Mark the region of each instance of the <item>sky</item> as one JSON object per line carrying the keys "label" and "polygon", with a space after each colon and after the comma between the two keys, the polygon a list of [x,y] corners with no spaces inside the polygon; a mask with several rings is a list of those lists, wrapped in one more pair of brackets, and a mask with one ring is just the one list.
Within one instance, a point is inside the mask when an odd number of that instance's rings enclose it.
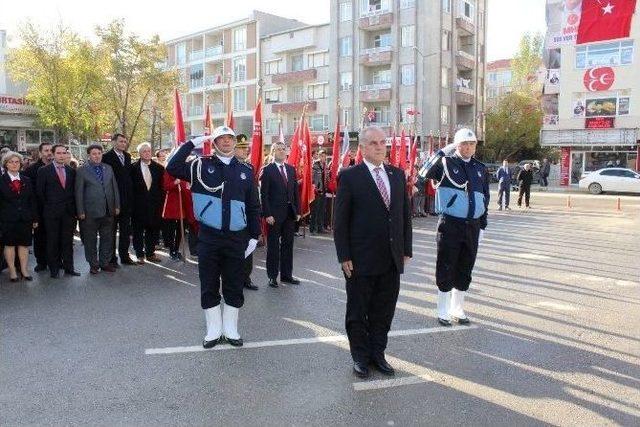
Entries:
{"label": "sky", "polygon": [[[11,38],[10,45],[14,45],[17,40],[15,36],[18,26],[29,19],[43,28],[51,27],[61,21],[82,35],[91,36],[96,25],[103,25],[114,19],[125,17],[127,29],[144,36],[150,36],[157,33],[164,40],[215,26],[246,17],[255,9],[296,19],[309,24],[321,24],[329,21],[329,0],[235,0],[231,2],[216,0],[189,0],[178,3],[172,1],[124,0],[91,1],[83,0],[51,0],[47,1],[23,0],[2,0],[0,11],[0,28],[7,29]],[[545,32],[544,0],[489,0],[489,12],[487,30],[487,57],[489,61],[511,57],[515,52],[521,35],[527,32]],[[416,0],[437,3],[441,0]]]}

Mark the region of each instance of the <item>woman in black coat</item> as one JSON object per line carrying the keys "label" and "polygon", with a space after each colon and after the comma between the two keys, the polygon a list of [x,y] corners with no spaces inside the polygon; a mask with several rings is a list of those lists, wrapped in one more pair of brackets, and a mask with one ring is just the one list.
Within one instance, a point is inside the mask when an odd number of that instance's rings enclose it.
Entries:
{"label": "woman in black coat", "polygon": [[19,153],[13,152],[7,152],[2,158],[2,165],[5,172],[0,178],[0,226],[2,233],[2,242],[4,246],[4,254],[8,267],[11,281],[15,283],[18,279],[15,263],[16,251],[18,256],[21,276],[26,280],[31,281],[33,277],[28,274],[28,248],[32,243],[33,229],[38,226],[38,214],[35,194],[33,186],[29,178],[20,172],[23,159]]}

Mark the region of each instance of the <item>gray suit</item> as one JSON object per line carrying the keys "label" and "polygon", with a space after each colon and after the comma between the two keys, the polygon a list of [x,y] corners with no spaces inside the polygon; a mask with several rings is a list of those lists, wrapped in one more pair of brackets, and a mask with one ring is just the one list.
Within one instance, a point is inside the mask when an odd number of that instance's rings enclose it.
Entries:
{"label": "gray suit", "polygon": [[[75,194],[78,217],[85,216],[81,223],[81,230],[86,259],[91,267],[104,267],[109,264],[113,245],[112,238],[115,211],[120,209],[120,200],[118,188],[112,168],[104,162],[100,164],[102,172],[102,183],[97,174],[92,163],[88,162],[76,171]],[[97,246],[98,234],[100,238],[99,259],[98,261]]]}

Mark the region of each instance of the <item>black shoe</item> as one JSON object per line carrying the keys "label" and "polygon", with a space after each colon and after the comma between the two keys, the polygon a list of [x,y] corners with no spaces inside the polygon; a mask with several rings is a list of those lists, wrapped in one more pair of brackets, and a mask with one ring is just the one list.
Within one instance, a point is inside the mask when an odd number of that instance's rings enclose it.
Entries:
{"label": "black shoe", "polygon": [[21,273],[22,278],[27,281],[33,281],[33,277],[29,275],[26,275]]}
{"label": "black shoe", "polygon": [[393,367],[386,361],[384,357],[380,357],[373,360],[372,363],[376,370],[377,370],[383,374],[391,376],[395,376],[395,371]]}
{"label": "black shoe", "polygon": [[279,286],[279,285],[276,279],[269,279],[268,285],[273,288],[278,288]]}
{"label": "black shoe", "polygon": [[244,284],[245,289],[246,288],[252,290],[257,290],[260,288],[256,285],[252,283],[254,282],[250,281],[249,281]]}
{"label": "black shoe", "polygon": [[220,338],[208,341],[207,340],[203,340],[203,348],[207,348],[206,349],[215,347],[216,345],[220,343],[222,338],[220,336]]}
{"label": "black shoe", "polygon": [[[121,264],[126,265],[138,265],[138,263],[137,263],[130,258],[129,257],[127,258],[121,259]],[[116,264],[117,266],[117,263]]]}
{"label": "black shoe", "polygon": [[293,278],[281,278],[281,282],[284,283],[294,285],[299,285],[300,283],[301,282],[297,279]]}
{"label": "black shoe", "polygon": [[462,318],[452,317],[452,320],[456,322],[461,325],[468,325],[470,324],[470,320],[467,318]]}
{"label": "black shoe", "polygon": [[243,342],[242,338],[237,339],[233,339],[226,337],[225,338],[226,342],[232,346],[237,347],[241,347],[243,346]]}
{"label": "black shoe", "polygon": [[35,272],[41,272],[46,270],[47,268],[47,266],[42,264],[37,264],[34,269]]}
{"label": "black shoe", "polygon": [[82,275],[78,272],[74,270],[65,270],[64,273],[66,275],[73,276],[77,277]]}
{"label": "black shoe", "polygon": [[51,271],[50,276],[51,278],[56,279],[60,277],[60,273],[59,270],[54,270],[56,271]]}
{"label": "black shoe", "polygon": [[369,369],[367,365],[365,363],[361,362],[354,362],[353,367],[354,374],[360,378],[368,378],[369,376]]}
{"label": "black shoe", "polygon": [[451,326],[451,322],[448,320],[440,318],[438,318],[438,321],[440,325],[445,326]]}
{"label": "black shoe", "polygon": [[17,277],[13,278],[10,278],[10,282],[13,282],[14,283],[19,281],[19,278]]}

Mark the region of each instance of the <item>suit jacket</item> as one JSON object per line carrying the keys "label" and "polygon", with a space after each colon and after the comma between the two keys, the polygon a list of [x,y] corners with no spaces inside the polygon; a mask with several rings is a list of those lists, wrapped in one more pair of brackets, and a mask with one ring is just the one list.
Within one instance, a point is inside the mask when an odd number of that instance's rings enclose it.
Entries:
{"label": "suit jacket", "polygon": [[161,221],[161,216],[165,193],[163,189],[163,181],[164,167],[152,160],[149,166],[152,179],[152,184],[148,191],[142,174],[141,161],[139,160],[132,164],[131,171],[131,178],[133,186],[134,202],[133,200],[132,218],[141,223],[147,226],[158,226]]}
{"label": "suit jacket", "polygon": [[109,165],[103,163],[99,164],[103,172],[103,181],[100,182],[91,163],[87,162],[86,164],[76,170],[75,192],[76,206],[78,216],[83,214],[90,218],[101,218],[107,216],[115,216],[115,209],[120,209],[119,191],[113,171]]}
{"label": "suit jacket", "polygon": [[7,172],[0,177],[0,222],[4,223],[25,222],[38,222],[38,212],[35,191],[30,179],[22,173],[20,173],[21,189],[20,194],[16,194],[10,187],[11,179]]}
{"label": "suit jacket", "polygon": [[75,170],[65,164],[66,179],[64,188],[62,187],[55,169],[55,163],[52,163],[39,169],[36,184],[36,193],[43,210],[42,215],[43,218],[58,218],[66,215],[76,217],[75,200]]}
{"label": "suit jacket", "polygon": [[314,161],[312,169],[312,176],[313,184],[317,193],[321,194],[324,198],[325,189],[327,180],[326,176],[327,174],[327,164],[323,163],[319,161]]}
{"label": "suit jacket", "polygon": [[506,170],[502,165],[496,172],[496,178],[498,179],[499,183],[499,188],[504,190],[508,190],[510,188],[511,178],[511,171],[507,166]]}
{"label": "suit jacket", "polygon": [[355,275],[363,276],[385,274],[393,261],[399,273],[404,271],[404,256],[412,256],[412,231],[409,200],[404,172],[396,167],[385,165],[390,185],[390,207],[387,209],[376,184],[366,164],[362,163],[342,171],[339,176],[334,212],[334,238],[339,262],[352,261]]}
{"label": "suit jacket", "polygon": [[287,176],[287,181],[286,186],[276,162],[274,162],[264,167],[260,180],[262,185],[260,186],[263,217],[273,216],[277,222],[281,222],[288,218],[296,218],[300,213],[299,188],[294,167],[285,163],[285,168]]}
{"label": "suit jacket", "polygon": [[134,195],[131,171],[132,167],[131,160],[131,156],[128,152],[124,152],[124,166],[120,161],[120,160],[112,148],[103,155],[102,162],[110,166],[115,176],[116,181],[118,185],[118,189],[120,198],[120,209],[122,214],[130,214],[133,206],[133,199]]}
{"label": "suit jacket", "polygon": [[533,170],[528,171],[524,169],[523,169],[518,172],[517,180],[520,186],[530,187],[533,181]]}

